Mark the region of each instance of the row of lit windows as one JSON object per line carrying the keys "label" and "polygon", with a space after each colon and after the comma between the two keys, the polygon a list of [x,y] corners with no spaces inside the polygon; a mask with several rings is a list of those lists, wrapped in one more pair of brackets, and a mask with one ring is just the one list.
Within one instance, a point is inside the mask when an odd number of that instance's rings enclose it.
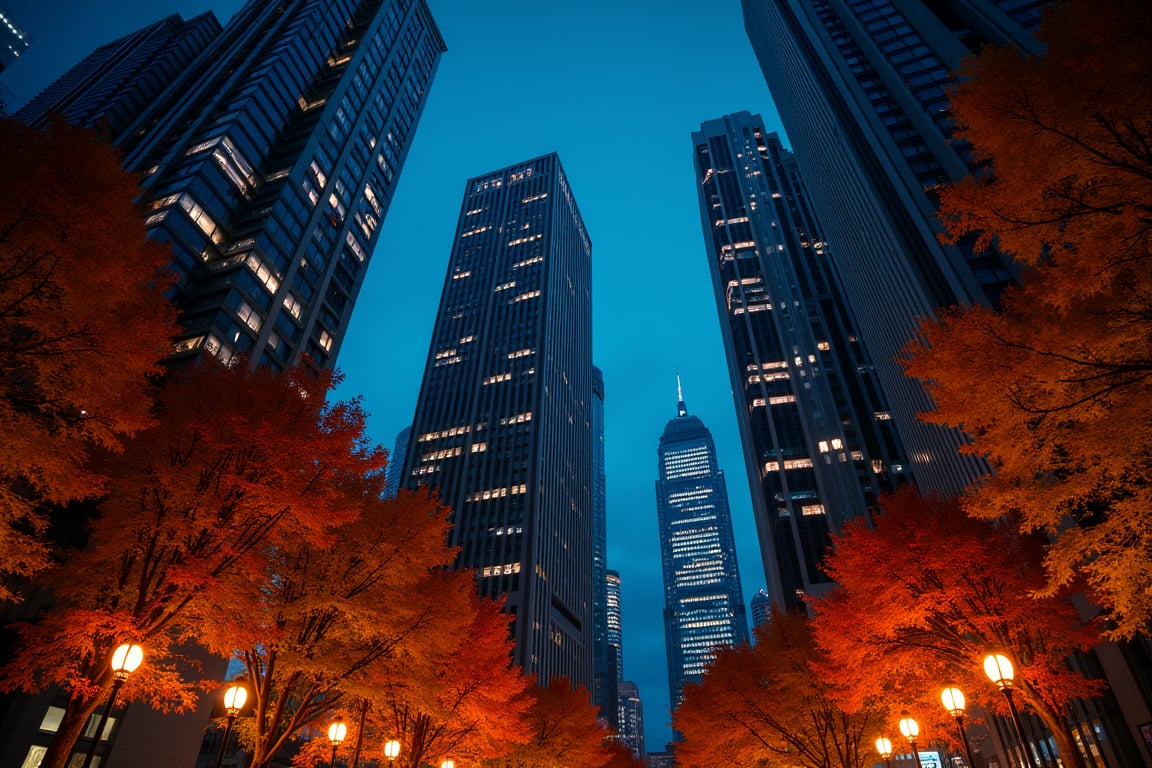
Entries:
{"label": "row of lit windows", "polygon": [[417,439],[417,442],[425,442],[469,433],[472,429],[471,425],[464,425],[460,426],[455,426],[448,429],[437,432],[431,432],[420,435]]}
{"label": "row of lit windows", "polygon": [[[808,458],[785,460],[783,463],[783,470],[792,470],[812,468],[814,463]],[[781,462],[772,461],[765,464],[764,469],[765,473],[781,471]]]}
{"label": "row of lit windows", "polygon": [[472,502],[506,497],[510,494],[515,495],[526,493],[526,483],[521,484],[477,491],[467,494],[464,500],[468,502]]}
{"label": "row of lit windows", "polygon": [[481,577],[491,577],[495,576],[517,574],[521,572],[521,562],[515,562],[506,564],[493,566],[486,566],[481,571]]}

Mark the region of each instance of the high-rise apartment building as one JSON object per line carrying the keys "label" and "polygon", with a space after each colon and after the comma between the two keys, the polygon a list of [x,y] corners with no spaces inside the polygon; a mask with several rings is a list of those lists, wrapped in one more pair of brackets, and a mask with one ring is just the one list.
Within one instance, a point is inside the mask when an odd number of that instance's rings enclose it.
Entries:
{"label": "high-rise apartment building", "polygon": [[645,760],[643,705],[638,687],[634,682],[622,680],[619,684],[618,703],[618,718],[619,724],[618,737],[621,744],[632,752],[633,757],[638,760]]}
{"label": "high-rise apartment building", "polygon": [[592,692],[594,704],[598,707],[601,718],[612,728],[616,727],[617,660],[609,638],[609,607],[607,555],[606,460],[604,434],[604,383],[602,370],[593,366],[591,407],[593,450],[592,460],[593,474],[592,504],[593,516],[593,687]]}
{"label": "high-rise apartment building", "polygon": [[591,690],[593,667],[593,368],[591,358],[591,244],[558,156],[551,154],[468,180],[413,423],[405,475],[407,486],[429,485],[453,511],[450,544],[461,547],[457,565],[474,571],[482,594],[505,596],[507,609],[513,614],[517,662],[543,683],[558,675]]}
{"label": "high-rise apartment building", "polygon": [[769,594],[782,611],[803,608],[805,598],[832,587],[820,567],[832,532],[875,505],[876,496],[904,481],[906,463],[871,361],[846,305],[821,232],[793,158],[776,135],[765,131],[761,117],[742,112],[705,122],[692,136],[702,223]]}
{"label": "high-rise apartment building", "polygon": [[971,241],[949,246],[936,240],[940,228],[935,219],[938,187],[968,174],[964,145],[951,139],[946,92],[964,56],[987,44],[1012,44],[1033,52],[1042,0],[991,0],[979,3],[955,0],[743,0],[745,26],[793,148],[863,337],[867,342],[919,486],[928,491],[959,492],[986,471],[979,459],[957,454],[964,435],[920,422],[915,414],[930,409],[930,400],[917,382],[906,378],[897,360],[920,320],[951,304],[992,303],[1014,276],[1014,268],[997,252],[974,253]]}
{"label": "high-rise apartment building", "polygon": [[621,578],[617,571],[608,568],[605,574],[607,610],[607,639],[609,647],[610,659],[617,683],[623,680],[622,629]]}
{"label": "high-rise apartment building", "polygon": [[173,349],[177,357],[208,353],[226,361],[243,354],[251,363],[280,368],[306,359],[322,369],[333,365],[434,74],[445,46],[424,0],[284,0],[275,4],[250,0],[219,33],[210,17],[164,20],[95,52],[19,113],[32,124],[53,108],[82,123],[102,126],[124,154],[126,167],[146,174],[147,225],[153,238],[171,243],[179,279],[173,297],[182,314],[184,332]]}
{"label": "high-rise apartment building", "polygon": [[677,708],[686,682],[699,682],[716,647],[748,642],[747,620],[740,582],[724,474],[718,466],[712,435],[698,417],[689,415],[681,394],[676,417],[668,422],[658,447],[659,477],[655,482],[665,598],[664,619],[671,708]]}

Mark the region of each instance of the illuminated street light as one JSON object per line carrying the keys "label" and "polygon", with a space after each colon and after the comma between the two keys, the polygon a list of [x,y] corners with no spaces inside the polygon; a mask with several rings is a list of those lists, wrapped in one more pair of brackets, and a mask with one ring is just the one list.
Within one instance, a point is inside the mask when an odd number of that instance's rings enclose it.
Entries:
{"label": "illuminated street light", "polygon": [[216,764],[216,768],[221,768],[232,728],[236,718],[246,702],[248,693],[246,687],[240,684],[235,684],[228,687],[224,694],[223,701],[227,714],[226,726]]}
{"label": "illuminated street light", "polygon": [[876,740],[875,745],[877,752],[888,768],[891,766],[890,759],[893,752],[891,741],[885,737],[881,737]]}
{"label": "illuminated street light", "polygon": [[440,768],[455,768],[455,763],[450,759],[446,759],[440,762]]}
{"label": "illuminated street light", "polygon": [[129,643],[124,643],[117,647],[112,655],[110,665],[114,678],[108,702],[102,714],[88,751],[81,768],[90,768],[98,745],[101,740],[109,716],[121,687],[130,674],[136,670],[142,663],[144,654],[141,646]]}
{"label": "illuminated street light", "polygon": [[920,731],[918,721],[906,715],[899,722],[899,729],[902,735],[909,741],[917,768],[923,768],[919,756],[916,741]]}
{"label": "illuminated street light", "polygon": [[342,717],[336,717],[328,729],[328,738],[332,746],[331,764],[331,768],[335,768],[336,764],[336,754],[338,746],[344,741],[347,734],[347,727]]}
{"label": "illuminated street light", "polygon": [[388,758],[390,766],[392,764],[395,758],[399,755],[401,746],[399,740],[390,740],[386,742],[384,749],[384,754]]}
{"label": "illuminated street light", "polygon": [[941,696],[942,702],[945,708],[956,721],[960,732],[961,740],[965,750],[969,768],[974,768],[973,756],[964,726],[965,708],[966,701],[963,693],[958,688],[950,687],[943,689]]}
{"label": "illuminated street light", "polygon": [[[1007,656],[995,652],[985,657],[984,662],[985,675],[1000,688],[1008,702],[1015,734],[1025,756],[1025,762],[1030,762],[1027,758],[1030,752],[1030,746],[1023,740],[1024,729],[1012,695],[1015,674],[1013,664]],[[1039,760],[1034,758],[1038,765]]]}

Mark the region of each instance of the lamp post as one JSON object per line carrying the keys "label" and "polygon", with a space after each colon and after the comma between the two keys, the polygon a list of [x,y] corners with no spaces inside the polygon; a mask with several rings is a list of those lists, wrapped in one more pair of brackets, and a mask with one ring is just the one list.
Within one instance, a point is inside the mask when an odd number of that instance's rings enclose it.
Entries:
{"label": "lamp post", "polygon": [[215,766],[221,768],[232,728],[236,718],[246,702],[247,696],[247,690],[245,686],[239,684],[235,684],[228,687],[225,691],[223,701],[227,714],[226,726]]}
{"label": "lamp post", "polygon": [[441,761],[439,768],[455,768],[455,764],[453,760],[449,759],[444,759],[446,760]]}
{"label": "lamp post", "polygon": [[336,717],[328,729],[328,737],[332,747],[331,763],[331,768],[335,768],[336,764],[336,755],[338,746],[343,742],[347,734],[347,727],[342,717]]}
{"label": "lamp post", "polygon": [[997,685],[1007,699],[1015,733],[1025,757],[1025,762],[1032,762],[1028,759],[1030,750],[1023,737],[1024,731],[1022,723],[1012,695],[1014,679],[1014,668],[1010,659],[1002,654],[994,653],[985,657],[984,662],[985,673],[989,679]]}
{"label": "lamp post", "polygon": [[876,740],[875,745],[877,752],[888,768],[891,768],[890,758],[891,758],[893,751],[891,741],[885,737],[881,737]]}
{"label": "lamp post", "polygon": [[941,696],[943,705],[950,714],[956,720],[967,759],[969,768],[974,768],[974,762],[971,749],[964,726],[965,708],[965,698],[961,690],[952,686],[943,690]]}
{"label": "lamp post", "polygon": [[400,754],[400,742],[397,740],[390,740],[386,742],[384,749],[385,756],[388,758],[390,767],[392,765],[394,760]]}
{"label": "lamp post", "polygon": [[110,664],[114,676],[114,680],[108,702],[102,714],[81,768],[90,768],[116,698],[121,687],[130,674],[140,666],[143,660],[143,650],[141,646],[129,643],[124,643],[117,647],[113,652]]}
{"label": "lamp post", "polygon": [[923,768],[919,756],[916,741],[919,734],[919,726],[916,720],[908,716],[904,712],[905,716],[899,721],[899,729],[901,733],[909,742],[917,768]]}

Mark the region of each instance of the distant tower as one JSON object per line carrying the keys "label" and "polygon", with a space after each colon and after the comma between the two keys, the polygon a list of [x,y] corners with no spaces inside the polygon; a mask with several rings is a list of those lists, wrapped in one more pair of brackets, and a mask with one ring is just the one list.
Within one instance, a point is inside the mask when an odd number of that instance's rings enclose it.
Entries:
{"label": "distant tower", "polygon": [[178,279],[173,292],[185,328],[172,349],[177,359],[209,354],[225,362],[243,354],[251,364],[278,369],[304,361],[319,369],[333,366],[445,44],[424,0],[249,0],[222,30],[210,13],[185,22],[173,16],[93,52],[17,114],[21,120],[37,126],[52,109],[75,121],[101,127],[123,153],[126,168],[143,174],[149,236],[171,244]]}
{"label": "distant tower", "polygon": [[383,495],[387,498],[395,498],[403,477],[403,471],[409,446],[411,431],[410,425],[399,432],[395,440],[394,447],[389,457],[386,469],[386,477]]}
{"label": "distant tower", "polygon": [[751,615],[753,627],[758,627],[768,622],[771,617],[772,607],[772,601],[766,590],[761,589],[751,598]]}
{"label": "distant tower", "polygon": [[747,643],[748,636],[746,612],[742,596],[724,475],[718,466],[712,436],[697,416],[688,415],[678,379],[678,415],[668,423],[658,445],[659,471],[656,490],[665,595],[664,619],[671,705],[674,710],[680,702],[684,683],[699,681],[717,646]]}
{"label": "distant tower", "polygon": [[609,646],[610,660],[614,670],[614,676],[617,682],[623,681],[622,628],[621,595],[621,577],[617,571],[608,569],[605,575],[607,615],[607,641]]}
{"label": "distant tower", "polygon": [[592,367],[592,429],[593,451],[592,459],[593,473],[592,505],[593,515],[593,651],[594,655],[593,686],[593,702],[599,709],[600,715],[612,728],[616,727],[616,659],[609,641],[609,606],[607,572],[607,528],[604,411],[604,383],[602,370]]}
{"label": "distant tower", "polygon": [[635,683],[630,681],[619,682],[618,700],[619,740],[622,745],[631,750],[635,759],[643,760],[645,756],[643,708],[639,690]]}
{"label": "distant tower", "polygon": [[557,154],[550,154],[468,180],[414,418],[404,481],[408,487],[429,486],[452,511],[451,545],[461,547],[457,566],[475,571],[482,594],[504,596],[515,621],[516,660],[542,683],[561,675],[591,691],[593,684],[594,443],[591,302],[591,245]]}
{"label": "distant tower", "polygon": [[803,609],[805,596],[818,595],[832,586],[820,567],[832,533],[875,506],[877,496],[906,480],[906,467],[888,407],[879,390],[873,366],[849,312],[794,159],[775,134],[766,133],[761,117],[742,112],[706,122],[692,134],[701,216],[713,285],[769,595],[781,610]]}
{"label": "distant tower", "polygon": [[9,65],[16,61],[19,57],[29,46],[30,41],[28,35],[16,25],[7,13],[0,9],[0,72],[4,71]]}

